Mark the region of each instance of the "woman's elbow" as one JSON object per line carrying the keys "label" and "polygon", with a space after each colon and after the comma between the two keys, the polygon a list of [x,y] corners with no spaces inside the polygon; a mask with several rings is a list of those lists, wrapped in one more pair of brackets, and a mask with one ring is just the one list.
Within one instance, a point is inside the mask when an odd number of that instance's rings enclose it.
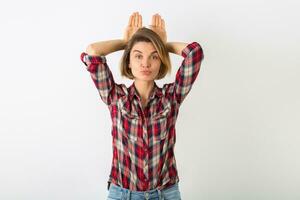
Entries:
{"label": "woman's elbow", "polygon": [[86,53],[89,55],[98,55],[94,48],[93,49],[93,45],[91,44],[89,45],[88,45],[86,49]]}

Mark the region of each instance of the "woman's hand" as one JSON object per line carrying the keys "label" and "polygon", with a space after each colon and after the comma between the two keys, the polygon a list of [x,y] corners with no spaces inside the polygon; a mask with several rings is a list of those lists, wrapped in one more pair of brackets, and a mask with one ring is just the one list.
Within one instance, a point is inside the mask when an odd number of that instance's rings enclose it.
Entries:
{"label": "woman's hand", "polygon": [[150,25],[150,29],[157,33],[165,44],[167,43],[167,36],[165,28],[165,23],[164,21],[159,14],[156,14],[152,16],[152,24]]}
{"label": "woman's hand", "polygon": [[123,39],[126,44],[127,44],[127,43],[136,31],[140,28],[142,28],[142,17],[138,12],[134,12],[130,17],[128,24],[128,25],[125,30]]}

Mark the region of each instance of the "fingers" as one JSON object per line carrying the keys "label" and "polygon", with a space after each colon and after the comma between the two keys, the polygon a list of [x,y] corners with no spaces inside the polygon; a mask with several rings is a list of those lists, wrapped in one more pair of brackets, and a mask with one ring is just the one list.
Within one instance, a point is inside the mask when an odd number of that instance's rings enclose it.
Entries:
{"label": "fingers", "polygon": [[142,27],[142,17],[138,12],[134,12],[130,17],[128,24],[128,26],[133,27]]}
{"label": "fingers", "polygon": [[155,26],[155,21],[156,15],[153,15],[152,18],[151,26]]}
{"label": "fingers", "polygon": [[155,26],[158,26],[158,22],[159,18],[158,19],[158,14],[156,14],[155,17]]}
{"label": "fingers", "polygon": [[138,13],[136,11],[134,19],[134,25],[135,27],[138,26]]}
{"label": "fingers", "polygon": [[152,20],[151,25],[157,27],[165,28],[165,23],[164,21],[159,14],[156,14],[152,16]]}
{"label": "fingers", "polygon": [[132,13],[130,17],[128,22],[128,26],[133,27],[142,27],[143,23],[142,20],[142,16],[138,13],[140,12],[136,12]]}
{"label": "fingers", "polygon": [[162,25],[162,20],[160,16],[158,18],[158,22],[157,24],[160,28]]}
{"label": "fingers", "polygon": [[138,27],[142,27],[142,16],[140,14],[138,17]]}
{"label": "fingers", "polygon": [[128,26],[132,26],[133,16],[134,18],[133,14],[132,14],[129,19]]}
{"label": "fingers", "polygon": [[[142,27],[142,16],[138,13],[140,12],[134,12],[130,17],[128,24],[128,26],[133,27]],[[165,23],[164,19],[162,19],[160,15],[158,13],[152,16],[152,18],[151,25],[149,26],[156,27],[157,27],[165,29]]]}

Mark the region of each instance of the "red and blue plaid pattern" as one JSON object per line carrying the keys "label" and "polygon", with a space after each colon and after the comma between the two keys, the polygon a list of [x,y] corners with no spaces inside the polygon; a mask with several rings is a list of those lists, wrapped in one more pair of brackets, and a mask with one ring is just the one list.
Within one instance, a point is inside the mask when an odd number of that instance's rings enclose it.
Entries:
{"label": "red and blue plaid pattern", "polygon": [[176,134],[175,125],[180,105],[189,92],[200,70],[200,66],[204,56],[201,46],[196,42],[192,42],[185,47],[182,51],[183,60],[181,65],[176,74],[175,82],[164,84],[162,88],[158,87],[155,82],[152,90],[150,94],[147,106],[143,108],[141,102],[141,98],[135,87],[134,82],[127,88],[125,84],[119,84],[115,83],[113,76],[107,64],[105,56],[91,56],[84,52],[81,55],[81,60],[86,66],[103,102],[107,105],[110,111],[112,121],[113,155],[111,171],[109,178],[108,183],[112,182],[124,188],[136,191],[143,191],[155,189],[163,189],[179,181],[174,153],[174,148],[176,140]]}

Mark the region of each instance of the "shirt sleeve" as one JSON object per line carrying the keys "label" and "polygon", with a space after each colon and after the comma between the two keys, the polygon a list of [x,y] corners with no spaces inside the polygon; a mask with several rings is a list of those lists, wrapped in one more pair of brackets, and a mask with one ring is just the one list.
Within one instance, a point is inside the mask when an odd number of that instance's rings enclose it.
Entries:
{"label": "shirt sleeve", "polygon": [[176,76],[174,84],[174,91],[175,97],[178,103],[181,104],[187,95],[190,91],[194,82],[196,79],[200,70],[201,63],[204,57],[202,48],[199,43],[195,42],[193,42],[189,44],[182,50],[182,55],[184,58],[181,65],[176,74]]}
{"label": "shirt sleeve", "polygon": [[105,104],[110,105],[115,99],[115,82],[112,73],[107,64],[105,56],[100,56],[90,55],[86,54],[88,53],[82,52],[80,57],[82,62],[85,64],[87,71],[89,71],[92,79],[98,91],[101,98]]}

